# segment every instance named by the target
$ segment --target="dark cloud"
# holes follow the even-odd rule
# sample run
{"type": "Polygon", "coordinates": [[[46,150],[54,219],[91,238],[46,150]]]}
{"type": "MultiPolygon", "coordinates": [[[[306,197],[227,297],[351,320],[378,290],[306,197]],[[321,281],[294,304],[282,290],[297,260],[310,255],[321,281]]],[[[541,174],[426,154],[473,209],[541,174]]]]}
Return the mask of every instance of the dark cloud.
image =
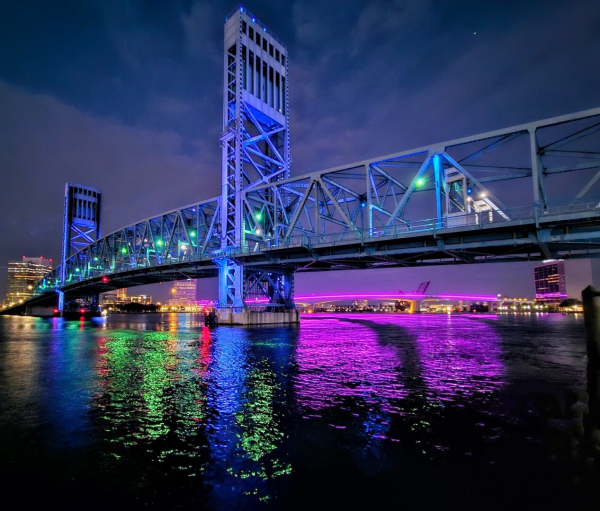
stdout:
{"type": "MultiPolygon", "coordinates": [[[[0,264],[25,254],[59,258],[63,190],[65,181],[82,182],[105,191],[105,231],[219,193],[220,151],[218,143],[222,111],[222,32],[224,17],[235,5],[227,1],[147,1],[107,2],[99,0],[41,1],[4,2],[0,7],[0,221],[2,232],[0,264]]],[[[600,53],[600,5],[595,1],[475,1],[435,2],[431,0],[298,0],[291,2],[268,0],[245,5],[287,43],[290,53],[291,125],[293,173],[297,174],[458,137],[600,105],[600,74],[595,57],[600,53]]],[[[0,296],[6,276],[0,271],[0,296]]]]}
{"type": "Polygon", "coordinates": [[[292,69],[294,163],[303,170],[316,160],[320,166],[331,166],[432,143],[597,106],[600,101],[600,75],[595,64],[595,56],[600,50],[600,8],[593,2],[558,3],[546,1],[542,10],[538,2],[342,2],[311,2],[306,0],[294,3],[294,25],[296,29],[296,54],[292,69]],[[306,112],[320,112],[316,116],[306,112]]]}

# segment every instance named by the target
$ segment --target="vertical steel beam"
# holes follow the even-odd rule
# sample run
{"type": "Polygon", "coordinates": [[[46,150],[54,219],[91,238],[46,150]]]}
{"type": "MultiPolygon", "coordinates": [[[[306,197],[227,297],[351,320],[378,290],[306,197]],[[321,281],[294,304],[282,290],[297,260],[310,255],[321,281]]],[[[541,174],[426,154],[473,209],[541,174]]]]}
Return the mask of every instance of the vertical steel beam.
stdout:
{"type": "Polygon", "coordinates": [[[443,226],[442,197],[442,193],[443,179],[442,174],[443,168],[441,163],[440,154],[434,154],[433,157],[434,179],[435,181],[436,205],[436,209],[437,227],[440,228],[443,226]]]}
{"type": "Polygon", "coordinates": [[[547,209],[547,200],[545,186],[545,176],[543,170],[543,166],[540,154],[540,150],[535,128],[529,128],[530,140],[531,161],[532,169],[533,194],[536,211],[537,214],[540,208],[544,211],[547,209]]]}
{"type": "MultiPolygon", "coordinates": [[[[365,164],[364,168],[365,170],[365,174],[367,197],[367,206],[368,210],[367,213],[368,217],[367,236],[371,237],[373,233],[373,221],[372,198],[372,188],[371,190],[372,174],[373,171],[370,164],[365,164]]],[[[362,227],[364,231],[364,225],[360,227],[362,227]]]]}

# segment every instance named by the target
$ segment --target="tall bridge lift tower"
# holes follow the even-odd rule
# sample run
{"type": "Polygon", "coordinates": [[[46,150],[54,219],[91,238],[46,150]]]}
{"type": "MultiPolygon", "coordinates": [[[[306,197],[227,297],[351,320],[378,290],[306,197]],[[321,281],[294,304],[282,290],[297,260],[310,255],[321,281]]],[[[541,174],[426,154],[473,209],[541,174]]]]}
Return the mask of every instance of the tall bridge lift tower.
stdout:
{"type": "Polygon", "coordinates": [[[245,192],[257,186],[273,183],[289,178],[290,166],[288,62],[287,48],[252,14],[240,5],[225,21],[223,131],[220,138],[222,158],[221,250],[216,261],[219,267],[219,323],[237,323],[241,324],[298,322],[298,314],[293,302],[293,272],[279,267],[245,267],[236,260],[236,254],[248,251],[251,245],[277,237],[283,227],[284,201],[274,186],[271,194],[267,193],[261,206],[251,205],[245,200],[245,192]]]}

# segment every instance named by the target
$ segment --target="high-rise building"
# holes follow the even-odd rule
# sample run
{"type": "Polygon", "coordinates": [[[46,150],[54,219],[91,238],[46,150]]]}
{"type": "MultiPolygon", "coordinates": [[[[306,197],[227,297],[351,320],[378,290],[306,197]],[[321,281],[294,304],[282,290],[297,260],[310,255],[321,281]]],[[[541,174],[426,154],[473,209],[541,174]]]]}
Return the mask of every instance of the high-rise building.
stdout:
{"type": "Polygon", "coordinates": [[[554,260],[540,266],[534,267],[534,280],[536,301],[541,302],[560,302],[568,296],[567,291],[564,260],[554,260]]]}
{"type": "Polygon", "coordinates": [[[33,295],[33,289],[37,281],[45,277],[52,269],[52,259],[46,259],[42,257],[29,257],[23,256],[22,261],[10,261],[8,264],[8,273],[7,290],[5,306],[15,305],[24,301],[33,295]]]}
{"type": "Polygon", "coordinates": [[[188,279],[188,280],[175,281],[172,289],[173,297],[169,302],[172,305],[193,305],[196,301],[197,280],[188,279]]]}

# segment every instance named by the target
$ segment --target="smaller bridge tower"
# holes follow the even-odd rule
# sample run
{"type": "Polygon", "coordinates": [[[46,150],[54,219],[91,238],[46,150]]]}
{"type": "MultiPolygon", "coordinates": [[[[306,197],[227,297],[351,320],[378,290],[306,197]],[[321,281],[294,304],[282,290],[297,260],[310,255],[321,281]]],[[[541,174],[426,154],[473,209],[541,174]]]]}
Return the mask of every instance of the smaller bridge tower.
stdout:
{"type": "MultiPolygon", "coordinates": [[[[69,279],[66,262],[71,255],[85,248],[101,237],[102,192],[94,188],[74,183],[66,183],[65,189],[61,267],[60,278],[61,286],[65,286],[69,279]]],[[[58,307],[61,312],[76,305],[69,301],[65,302],[64,292],[59,291],[59,302],[58,307]]],[[[98,306],[98,294],[79,298],[81,298],[88,302],[90,309],[96,310],[98,306]]]]}

